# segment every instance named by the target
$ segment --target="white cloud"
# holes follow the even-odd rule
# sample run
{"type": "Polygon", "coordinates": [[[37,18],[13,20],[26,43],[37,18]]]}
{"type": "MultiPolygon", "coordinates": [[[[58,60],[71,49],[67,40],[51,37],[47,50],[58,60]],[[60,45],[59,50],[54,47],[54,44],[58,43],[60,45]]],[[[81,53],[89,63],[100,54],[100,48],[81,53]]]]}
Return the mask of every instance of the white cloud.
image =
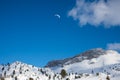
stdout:
{"type": "Polygon", "coordinates": [[[96,27],[102,24],[107,28],[113,26],[119,26],[120,24],[120,0],[107,0],[105,3],[105,0],[94,0],[94,2],[90,2],[89,0],[85,1],[86,0],[76,0],[76,4],[75,7],[71,8],[73,9],[69,11],[68,16],[71,16],[75,19],[73,20],[78,20],[80,25],[82,26],[88,24],[90,24],[96,26],[96,27]]]}
{"type": "Polygon", "coordinates": [[[120,51],[120,43],[111,43],[107,44],[107,49],[115,50],[120,51]]]}

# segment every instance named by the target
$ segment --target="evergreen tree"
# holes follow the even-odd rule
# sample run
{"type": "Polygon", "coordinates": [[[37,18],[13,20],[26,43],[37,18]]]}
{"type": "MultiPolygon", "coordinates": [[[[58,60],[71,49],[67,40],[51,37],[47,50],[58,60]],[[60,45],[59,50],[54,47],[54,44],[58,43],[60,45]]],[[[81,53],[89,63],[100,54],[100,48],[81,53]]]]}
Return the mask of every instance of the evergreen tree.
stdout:
{"type": "Polygon", "coordinates": [[[6,76],[6,70],[4,73],[4,76],[6,76]]]}
{"type": "Polygon", "coordinates": [[[15,80],[17,80],[17,76],[16,75],[15,80]]]}
{"type": "Polygon", "coordinates": [[[61,75],[63,78],[67,76],[66,70],[62,69],[60,75],[61,73],[61,75]]]}
{"type": "Polygon", "coordinates": [[[1,79],[0,77],[0,80],[5,80],[3,76],[1,79]]]}
{"type": "Polygon", "coordinates": [[[51,76],[49,74],[49,80],[51,79],[51,76]]]}
{"type": "Polygon", "coordinates": [[[66,78],[66,80],[71,80],[68,78],[66,78]]]}
{"type": "Polygon", "coordinates": [[[15,70],[13,70],[13,75],[15,75],[15,70]]]}
{"type": "Polygon", "coordinates": [[[110,80],[110,78],[107,74],[106,80],[110,80]]]}
{"type": "Polygon", "coordinates": [[[10,63],[8,61],[7,65],[10,66],[10,63]]]}
{"type": "Polygon", "coordinates": [[[96,73],[96,76],[99,76],[99,73],[96,73]]]}
{"type": "Polygon", "coordinates": [[[29,80],[35,80],[33,78],[29,78],[29,80]]]}
{"type": "Polygon", "coordinates": [[[92,74],[94,74],[94,71],[92,69],[92,74]]]}
{"type": "Polygon", "coordinates": [[[4,68],[4,66],[2,69],[3,72],[4,68]]]}

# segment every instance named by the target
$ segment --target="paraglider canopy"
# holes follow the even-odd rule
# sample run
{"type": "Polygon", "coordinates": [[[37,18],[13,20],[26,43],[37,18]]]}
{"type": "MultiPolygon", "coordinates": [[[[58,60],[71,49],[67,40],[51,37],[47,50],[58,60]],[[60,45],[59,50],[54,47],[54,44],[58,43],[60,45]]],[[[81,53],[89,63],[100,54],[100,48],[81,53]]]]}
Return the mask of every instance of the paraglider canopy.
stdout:
{"type": "Polygon", "coordinates": [[[55,14],[55,18],[56,17],[60,19],[61,17],[59,14],[55,14]]]}

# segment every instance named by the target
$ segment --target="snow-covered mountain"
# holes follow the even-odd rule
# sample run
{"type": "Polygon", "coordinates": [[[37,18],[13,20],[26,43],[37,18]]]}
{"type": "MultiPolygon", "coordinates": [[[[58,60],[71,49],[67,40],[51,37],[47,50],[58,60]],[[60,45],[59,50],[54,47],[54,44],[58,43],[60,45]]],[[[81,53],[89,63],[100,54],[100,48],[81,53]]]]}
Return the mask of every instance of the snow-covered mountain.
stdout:
{"type": "Polygon", "coordinates": [[[64,59],[62,60],[56,60],[48,62],[49,63],[45,66],[47,67],[51,67],[60,66],[67,65],[79,62],[83,62],[82,61],[87,59],[90,60],[90,59],[100,57],[98,56],[106,54],[106,51],[100,48],[95,48],[97,49],[92,49],[82,53],[73,57],[64,59]]]}
{"type": "Polygon", "coordinates": [[[104,50],[100,48],[96,48],[98,49],[92,49],[75,56],[71,58],[68,58],[63,60],[59,60],[48,62],[47,66],[43,68],[35,67],[35,66],[24,63],[17,61],[13,63],[4,64],[0,65],[0,80],[119,80],[120,78],[120,55],[117,51],[109,50],[104,50]],[[62,76],[62,70],[65,70],[66,73],[63,73],[66,76],[64,77],[62,76]]]}
{"type": "Polygon", "coordinates": [[[79,73],[84,72],[88,72],[88,70],[93,69],[100,68],[104,68],[102,67],[108,66],[113,64],[117,64],[120,63],[120,55],[117,51],[111,50],[104,50],[100,48],[95,48],[97,49],[92,49],[82,53],[78,55],[71,58],[68,58],[63,60],[59,60],[48,62],[47,66],[45,67],[48,67],[52,69],[53,70],[58,73],[59,72],[64,68],[66,70],[68,71],[66,72],[75,72],[79,73]]]}
{"type": "Polygon", "coordinates": [[[46,68],[42,68],[36,67],[32,65],[28,65],[28,64],[17,61],[16,62],[9,64],[11,63],[5,64],[0,65],[0,80],[46,80],[50,79],[48,80],[54,79],[58,80],[61,76],[60,76],[56,74],[55,75],[53,71],[50,70],[52,69],[46,68]]]}

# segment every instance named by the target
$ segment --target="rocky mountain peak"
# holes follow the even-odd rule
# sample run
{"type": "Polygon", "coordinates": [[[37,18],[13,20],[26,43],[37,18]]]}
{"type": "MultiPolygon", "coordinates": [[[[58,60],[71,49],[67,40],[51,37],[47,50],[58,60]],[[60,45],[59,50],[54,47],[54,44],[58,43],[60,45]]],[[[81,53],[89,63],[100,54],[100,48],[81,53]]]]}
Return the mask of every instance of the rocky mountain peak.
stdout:
{"type": "Polygon", "coordinates": [[[74,57],[80,57],[78,56],[82,57],[86,57],[88,59],[96,58],[100,56],[101,55],[102,55],[106,54],[105,50],[104,50],[101,48],[94,48],[96,49],[92,49],[84,52],[74,57]]]}

